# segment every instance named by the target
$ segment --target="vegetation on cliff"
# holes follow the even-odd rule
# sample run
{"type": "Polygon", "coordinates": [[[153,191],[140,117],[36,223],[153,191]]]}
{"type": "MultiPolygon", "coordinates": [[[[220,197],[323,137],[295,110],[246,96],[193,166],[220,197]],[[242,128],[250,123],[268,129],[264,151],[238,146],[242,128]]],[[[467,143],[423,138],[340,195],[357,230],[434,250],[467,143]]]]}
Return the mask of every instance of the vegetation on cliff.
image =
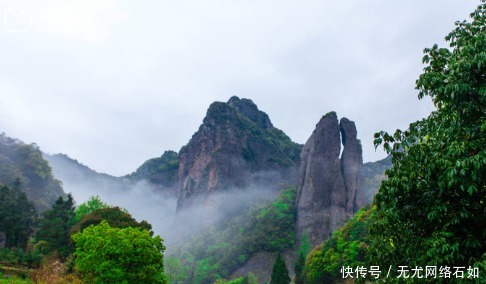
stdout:
{"type": "Polygon", "coordinates": [[[293,246],[295,242],[295,201],[296,187],[291,187],[281,192],[279,198],[270,204],[253,206],[247,212],[236,217],[227,223],[211,228],[206,232],[194,238],[174,251],[171,255],[178,257],[185,268],[188,276],[187,283],[212,283],[218,279],[226,277],[243,264],[253,255],[259,252],[280,252],[293,246]]]}
{"type": "Polygon", "coordinates": [[[133,180],[146,180],[152,184],[166,188],[170,188],[177,184],[179,164],[179,157],[177,152],[171,151],[165,151],[160,157],[156,158],[150,159],[143,163],[136,171],[129,175],[127,177],[133,180]]]}
{"type": "Polygon", "coordinates": [[[372,210],[369,206],[361,209],[357,212],[355,216],[348,220],[345,225],[333,233],[332,237],[320,245],[313,249],[307,258],[304,271],[304,283],[331,283],[342,278],[341,269],[344,265],[355,268],[364,263],[366,253],[370,242],[369,227],[373,221],[372,214],[372,210]]]}
{"type": "MultiPolygon", "coordinates": [[[[248,108],[254,108],[253,112],[254,116],[249,116],[248,112],[238,112],[239,108],[232,107],[230,103],[216,102],[211,104],[205,117],[200,129],[205,128],[228,127],[231,125],[237,132],[235,137],[247,142],[241,147],[241,153],[239,153],[248,163],[258,165],[274,165],[284,167],[294,166],[298,164],[301,145],[295,143],[282,131],[272,126],[270,121],[262,125],[255,116],[268,118],[266,114],[258,109],[250,100],[243,99],[248,108]]],[[[184,153],[187,149],[186,145],[180,152],[184,153]]]]}

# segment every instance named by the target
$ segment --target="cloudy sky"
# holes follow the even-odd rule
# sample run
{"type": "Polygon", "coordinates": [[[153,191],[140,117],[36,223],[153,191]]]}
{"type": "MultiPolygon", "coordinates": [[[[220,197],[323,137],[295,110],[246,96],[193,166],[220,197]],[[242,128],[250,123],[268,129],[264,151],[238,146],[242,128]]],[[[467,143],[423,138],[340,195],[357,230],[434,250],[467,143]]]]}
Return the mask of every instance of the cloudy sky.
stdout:
{"type": "Polygon", "coordinates": [[[121,176],[133,171],[147,159],[159,156],[166,150],[179,150],[198,128],[210,103],[214,101],[226,101],[233,95],[252,99],[262,110],[268,113],[275,126],[283,130],[296,142],[304,144],[322,115],[332,110],[356,122],[359,136],[363,143],[365,161],[374,161],[385,156],[381,149],[374,151],[372,133],[382,130],[393,131],[427,115],[434,108],[429,100],[418,101],[414,84],[422,69],[422,50],[435,44],[444,45],[443,37],[454,28],[454,21],[467,19],[479,2],[471,0],[417,0],[401,1],[379,0],[301,0],[210,0],[138,1],[106,0],[0,0],[0,131],[29,143],[36,143],[47,153],[65,153],[98,171],[121,176]]]}

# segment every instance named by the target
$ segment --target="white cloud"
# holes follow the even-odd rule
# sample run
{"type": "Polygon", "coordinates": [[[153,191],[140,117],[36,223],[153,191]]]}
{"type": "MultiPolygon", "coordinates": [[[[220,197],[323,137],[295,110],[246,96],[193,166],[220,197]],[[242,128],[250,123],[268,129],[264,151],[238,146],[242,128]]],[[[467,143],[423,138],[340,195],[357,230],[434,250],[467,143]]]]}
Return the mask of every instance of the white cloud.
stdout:
{"type": "Polygon", "coordinates": [[[32,19],[32,31],[56,37],[61,37],[72,40],[78,40],[91,43],[98,44],[110,36],[112,29],[120,22],[127,18],[128,14],[121,6],[119,0],[46,0],[14,0],[5,2],[5,6],[16,11],[20,11],[30,14],[32,19]]]}
{"type": "Polygon", "coordinates": [[[365,0],[342,1],[332,0],[279,1],[235,0],[130,1],[126,0],[0,0],[0,8],[27,8],[32,12],[33,32],[9,34],[4,28],[0,32],[0,112],[9,114],[13,119],[0,120],[0,130],[24,140],[37,143],[47,152],[64,152],[97,170],[122,175],[132,171],[145,160],[159,155],[168,149],[179,150],[197,129],[209,104],[215,100],[226,101],[232,94],[253,99],[262,110],[268,113],[275,125],[285,131],[295,142],[304,143],[321,116],[332,110],[357,122],[359,137],[363,141],[365,162],[385,156],[383,152],[373,153],[372,134],[382,129],[392,131],[428,114],[432,104],[417,100],[414,84],[423,67],[421,63],[422,49],[437,43],[443,45],[443,38],[453,27],[454,21],[465,19],[478,3],[474,1],[452,0],[407,1],[365,0]],[[46,131],[34,125],[41,125],[54,131],[46,131]]]}

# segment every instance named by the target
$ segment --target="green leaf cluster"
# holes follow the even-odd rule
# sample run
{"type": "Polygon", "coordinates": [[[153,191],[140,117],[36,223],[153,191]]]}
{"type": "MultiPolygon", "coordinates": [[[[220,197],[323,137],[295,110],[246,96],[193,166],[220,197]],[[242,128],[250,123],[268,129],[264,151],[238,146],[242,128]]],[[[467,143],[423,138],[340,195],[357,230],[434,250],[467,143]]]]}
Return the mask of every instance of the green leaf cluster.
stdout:
{"type": "Polygon", "coordinates": [[[41,220],[39,228],[35,236],[36,240],[44,243],[44,252],[50,252],[57,251],[62,258],[65,258],[74,251],[74,247],[70,239],[70,232],[75,223],[74,202],[72,195],[68,194],[67,200],[60,196],[53,206],[51,210],[45,211],[41,220]]]}
{"type": "Polygon", "coordinates": [[[91,196],[87,201],[79,205],[75,210],[75,221],[78,222],[85,216],[93,212],[98,209],[108,208],[109,206],[98,197],[100,196],[91,196]]]}
{"type": "Polygon", "coordinates": [[[118,228],[124,228],[131,227],[143,229],[148,231],[153,235],[152,226],[148,222],[144,220],[140,222],[136,220],[124,209],[114,206],[116,207],[111,207],[101,208],[97,209],[86,215],[78,222],[73,226],[71,230],[71,234],[74,234],[92,225],[97,225],[104,221],[108,222],[110,226],[118,228]]]}
{"type": "Polygon", "coordinates": [[[223,279],[219,279],[213,283],[216,284],[258,284],[258,277],[254,275],[254,274],[250,272],[247,276],[243,277],[239,277],[234,279],[228,280],[223,279]]]}
{"type": "Polygon", "coordinates": [[[166,274],[168,278],[168,282],[172,284],[178,283],[187,279],[187,274],[180,262],[179,259],[175,258],[165,258],[165,263],[164,267],[165,273],[166,274]]]}
{"type": "Polygon", "coordinates": [[[145,162],[133,173],[128,176],[128,178],[136,180],[146,180],[153,184],[158,185],[162,185],[166,187],[170,187],[177,182],[179,165],[179,156],[177,152],[171,151],[165,151],[160,157],[151,159],[145,162]]]}
{"type": "MultiPolygon", "coordinates": [[[[22,267],[38,267],[44,255],[40,250],[34,247],[27,247],[27,249],[14,247],[12,248],[0,248],[0,263],[7,266],[22,267]]],[[[1,266],[0,269],[1,272],[1,266]]]]}
{"type": "Polygon", "coordinates": [[[294,266],[295,278],[295,283],[298,284],[303,284],[305,280],[304,275],[305,262],[305,258],[304,253],[300,252],[299,255],[299,256],[294,266]]]}
{"type": "Polygon", "coordinates": [[[368,206],[361,209],[339,229],[333,233],[332,237],[320,245],[313,249],[307,258],[304,271],[304,275],[305,283],[331,283],[341,278],[340,270],[344,266],[356,267],[364,262],[370,240],[369,231],[369,227],[374,220],[372,209],[368,206]]]}
{"type": "Polygon", "coordinates": [[[383,265],[406,265],[410,266],[441,265],[459,266],[486,265],[486,187],[485,183],[486,171],[486,4],[484,0],[471,15],[472,21],[456,22],[456,28],[446,37],[451,49],[435,46],[425,49],[423,62],[427,65],[417,81],[420,99],[429,95],[437,109],[423,120],[412,123],[406,131],[397,130],[393,135],[383,132],[375,134],[375,146],[382,145],[392,157],[393,167],[386,172],[388,179],[383,182],[374,202],[377,208],[377,220],[372,227],[373,240],[371,248],[371,262],[383,265]]]}
{"type": "Polygon", "coordinates": [[[14,247],[25,248],[29,239],[33,232],[36,224],[37,213],[33,204],[28,200],[26,195],[20,188],[20,181],[17,181],[12,189],[6,186],[0,187],[0,232],[4,233],[6,237],[5,247],[9,248],[14,247]]]}
{"type": "Polygon", "coordinates": [[[288,273],[288,268],[287,270],[286,264],[280,253],[278,253],[274,264],[272,269],[271,278],[270,284],[289,284],[291,280],[288,273]]]}
{"type": "Polygon", "coordinates": [[[163,259],[163,253],[165,249],[162,239],[158,236],[152,237],[148,231],[136,228],[129,227],[121,229],[111,227],[106,221],[102,221],[101,223],[95,226],[91,226],[72,236],[76,246],[75,259],[75,265],[76,269],[83,277],[87,283],[168,283],[167,278],[164,274],[163,259]]]}

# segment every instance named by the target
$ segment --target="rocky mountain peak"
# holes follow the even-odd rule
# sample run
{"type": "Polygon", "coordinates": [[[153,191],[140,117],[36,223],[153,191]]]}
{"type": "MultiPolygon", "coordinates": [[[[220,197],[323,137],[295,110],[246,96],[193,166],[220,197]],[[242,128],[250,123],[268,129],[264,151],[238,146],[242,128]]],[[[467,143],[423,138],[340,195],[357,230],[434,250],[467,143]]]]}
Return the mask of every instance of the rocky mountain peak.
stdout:
{"type": "Polygon", "coordinates": [[[202,124],[187,145],[183,147],[179,153],[180,164],[179,171],[177,217],[177,223],[197,219],[200,224],[210,223],[224,202],[224,196],[226,192],[248,188],[256,184],[261,187],[270,189],[280,183],[294,182],[297,177],[297,167],[301,146],[293,142],[281,131],[273,127],[267,115],[259,109],[251,100],[232,97],[227,103],[215,102],[210,105],[202,124]],[[188,216],[184,216],[185,210],[195,206],[200,207],[200,212],[196,216],[192,213],[188,216]]]}
{"type": "Polygon", "coordinates": [[[243,115],[255,123],[260,127],[264,129],[268,129],[273,128],[273,126],[268,116],[265,112],[260,111],[257,106],[252,100],[243,98],[241,99],[236,96],[233,96],[228,100],[227,105],[234,109],[239,113],[243,115]]]}

